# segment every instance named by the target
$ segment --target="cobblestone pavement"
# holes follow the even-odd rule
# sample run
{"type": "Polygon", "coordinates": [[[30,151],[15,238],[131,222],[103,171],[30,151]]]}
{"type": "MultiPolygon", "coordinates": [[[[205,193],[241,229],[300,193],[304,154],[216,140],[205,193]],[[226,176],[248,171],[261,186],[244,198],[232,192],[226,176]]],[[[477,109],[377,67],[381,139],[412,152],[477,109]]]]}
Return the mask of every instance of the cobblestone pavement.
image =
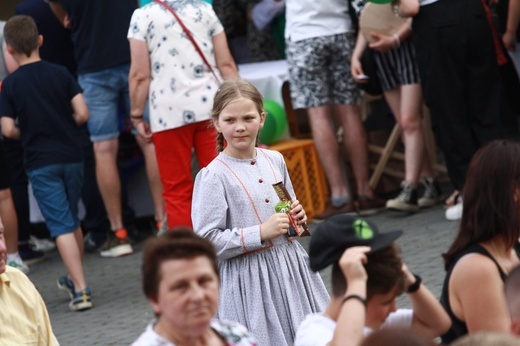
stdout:
{"type": "MultiPolygon", "coordinates": [[[[46,260],[31,267],[31,272],[29,276],[41,293],[47,305],[55,334],[62,345],[86,346],[95,345],[128,345],[142,332],[153,317],[153,313],[142,293],[140,279],[140,269],[142,244],[138,244],[133,255],[115,259],[103,258],[96,254],[86,254],[85,261],[86,277],[93,293],[94,308],[84,312],[70,312],[67,305],[69,300],[66,293],[57,289],[56,280],[60,275],[64,275],[65,270],[57,252],[49,253],[46,260]]],[[[398,240],[403,252],[403,256],[411,270],[421,275],[424,282],[438,298],[441,289],[444,272],[440,254],[447,250],[456,232],[457,222],[449,222],[444,219],[444,207],[438,206],[413,215],[406,215],[396,212],[386,211],[368,218],[375,222],[382,232],[401,228],[405,233],[398,240]]],[[[328,288],[330,279],[330,270],[324,270],[321,274],[328,288]]],[[[399,306],[409,306],[408,301],[403,297],[398,300],[399,306]]],[[[306,247],[308,243],[308,238],[302,238],[302,244],[306,247]]]]}

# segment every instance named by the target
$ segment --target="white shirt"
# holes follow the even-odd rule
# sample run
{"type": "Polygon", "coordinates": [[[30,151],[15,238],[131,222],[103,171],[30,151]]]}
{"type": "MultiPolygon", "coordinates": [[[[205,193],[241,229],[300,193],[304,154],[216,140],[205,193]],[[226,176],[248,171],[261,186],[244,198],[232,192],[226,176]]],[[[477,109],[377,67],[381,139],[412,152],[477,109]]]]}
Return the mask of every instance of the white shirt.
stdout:
{"type": "Polygon", "coordinates": [[[335,35],[350,32],[354,32],[348,10],[348,3],[344,0],[286,0],[286,19],[285,38],[295,42],[310,38],[335,35]]]}
{"type": "MultiPolygon", "coordinates": [[[[309,314],[299,327],[296,333],[294,346],[325,346],[332,340],[336,326],[336,322],[323,314],[324,313],[315,313],[313,314],[309,314]]],[[[413,316],[413,310],[409,309],[398,309],[398,310],[390,314],[380,328],[399,327],[407,328],[411,327],[413,316]]],[[[364,336],[368,335],[374,331],[370,328],[366,327],[364,329],[364,336]]]]}

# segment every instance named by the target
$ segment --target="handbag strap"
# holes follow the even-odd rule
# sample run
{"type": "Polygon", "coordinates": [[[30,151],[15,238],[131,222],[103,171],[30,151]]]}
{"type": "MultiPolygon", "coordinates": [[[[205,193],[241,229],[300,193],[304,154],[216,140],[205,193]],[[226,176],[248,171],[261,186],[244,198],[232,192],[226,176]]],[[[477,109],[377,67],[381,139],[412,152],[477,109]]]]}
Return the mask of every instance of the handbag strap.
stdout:
{"type": "Polygon", "coordinates": [[[211,66],[207,60],[204,54],[194,39],[190,32],[181,19],[171,6],[167,4],[165,0],[152,0],[161,5],[169,11],[176,19],[182,28],[184,32],[189,39],[200,56],[205,64],[213,75],[218,84],[220,85],[220,80],[211,66]]]}

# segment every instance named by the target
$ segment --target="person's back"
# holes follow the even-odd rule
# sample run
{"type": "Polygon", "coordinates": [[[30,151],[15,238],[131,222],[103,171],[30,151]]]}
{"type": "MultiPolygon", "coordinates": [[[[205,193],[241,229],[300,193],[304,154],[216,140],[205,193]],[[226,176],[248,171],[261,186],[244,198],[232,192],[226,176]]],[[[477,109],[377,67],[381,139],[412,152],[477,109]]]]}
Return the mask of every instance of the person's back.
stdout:
{"type": "Polygon", "coordinates": [[[78,128],[72,116],[73,112],[70,100],[81,91],[66,68],[43,61],[40,61],[21,66],[4,80],[2,87],[2,99],[10,100],[11,107],[7,109],[2,105],[2,116],[7,116],[18,119],[18,125],[21,131],[21,138],[25,151],[25,160],[26,169],[29,170],[56,163],[82,162],[81,148],[77,140],[78,134],[78,128]]]}
{"type": "Polygon", "coordinates": [[[42,59],[51,62],[64,66],[74,75],[77,69],[77,65],[75,60],[70,30],[63,27],[54,15],[45,0],[24,0],[16,5],[15,14],[22,14],[31,16],[35,20],[39,33],[45,37],[44,42],[40,48],[40,55],[42,59]]]}
{"type": "Polygon", "coordinates": [[[70,22],[71,36],[74,46],[75,54],[78,64],[78,74],[98,71],[130,63],[130,53],[126,35],[130,19],[133,12],[137,7],[137,1],[131,0],[58,0],[64,10],[68,13],[70,22]]]}

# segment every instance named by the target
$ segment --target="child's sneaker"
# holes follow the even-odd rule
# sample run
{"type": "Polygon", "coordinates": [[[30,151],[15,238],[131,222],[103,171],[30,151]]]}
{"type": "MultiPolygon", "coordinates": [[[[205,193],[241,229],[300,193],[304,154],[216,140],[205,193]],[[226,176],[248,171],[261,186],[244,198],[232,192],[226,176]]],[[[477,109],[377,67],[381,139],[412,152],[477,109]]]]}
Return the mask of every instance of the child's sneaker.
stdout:
{"type": "Polygon", "coordinates": [[[114,232],[110,231],[107,235],[107,239],[101,248],[101,252],[100,253],[102,257],[118,257],[126,255],[132,254],[133,252],[132,246],[130,245],[128,235],[126,229],[121,229],[114,232]]]}
{"type": "Polygon", "coordinates": [[[433,178],[425,178],[421,181],[425,188],[423,195],[418,199],[418,204],[420,208],[429,207],[434,205],[441,201],[442,193],[441,189],[437,181],[433,178]]]}
{"type": "Polygon", "coordinates": [[[89,288],[87,287],[86,289],[79,292],[75,292],[69,304],[69,309],[72,311],[81,311],[86,310],[92,308],[93,305],[91,299],[91,294],[89,288]]]}
{"type": "Polygon", "coordinates": [[[30,270],[28,266],[24,263],[20,257],[19,255],[18,257],[11,260],[7,262],[7,266],[8,265],[17,269],[21,271],[25,274],[29,274],[30,270]]]}
{"type": "Polygon", "coordinates": [[[417,212],[419,210],[417,193],[417,189],[412,184],[408,182],[403,180],[401,184],[402,189],[398,196],[394,199],[391,199],[386,202],[386,209],[392,209],[401,211],[411,213],[417,212]]]}
{"type": "Polygon", "coordinates": [[[61,276],[57,281],[57,285],[58,289],[65,291],[69,294],[70,300],[74,297],[75,292],[74,285],[71,279],[66,275],[65,276],[61,276]]]}

